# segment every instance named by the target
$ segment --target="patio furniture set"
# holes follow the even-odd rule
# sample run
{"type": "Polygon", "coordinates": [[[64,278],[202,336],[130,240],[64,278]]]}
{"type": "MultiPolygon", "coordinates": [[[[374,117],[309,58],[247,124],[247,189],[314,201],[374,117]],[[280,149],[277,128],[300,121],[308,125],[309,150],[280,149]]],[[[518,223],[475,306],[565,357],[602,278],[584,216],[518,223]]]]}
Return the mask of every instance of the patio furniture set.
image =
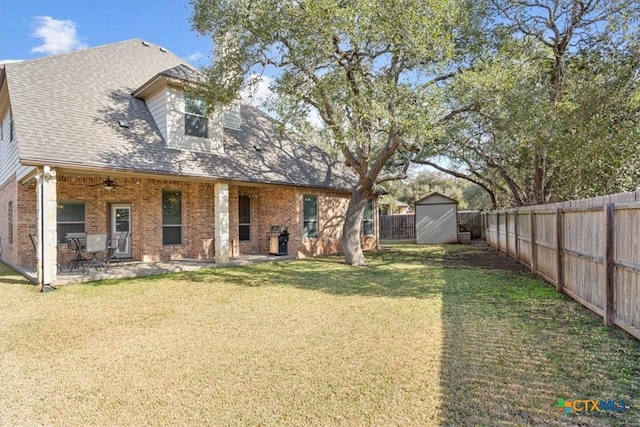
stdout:
{"type": "Polygon", "coordinates": [[[70,250],[74,251],[74,257],[69,261],[68,266],[69,271],[76,269],[82,268],[83,275],[88,273],[92,267],[98,270],[103,269],[105,273],[112,262],[123,264],[124,257],[121,254],[125,252],[129,232],[124,231],[117,238],[111,239],[105,234],[68,233],[66,236],[67,243],[70,250]]]}

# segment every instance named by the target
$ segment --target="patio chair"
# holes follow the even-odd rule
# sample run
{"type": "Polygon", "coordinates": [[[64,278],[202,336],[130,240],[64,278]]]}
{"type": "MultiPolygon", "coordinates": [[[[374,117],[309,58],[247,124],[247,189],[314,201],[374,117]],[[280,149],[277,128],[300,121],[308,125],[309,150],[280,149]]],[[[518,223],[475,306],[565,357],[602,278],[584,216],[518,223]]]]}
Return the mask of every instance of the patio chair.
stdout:
{"type": "Polygon", "coordinates": [[[108,244],[107,234],[88,234],[86,237],[86,252],[92,255],[91,259],[87,263],[83,265],[83,273],[88,273],[93,266],[97,270],[103,268],[106,273],[108,266],[104,260],[99,259],[97,255],[100,253],[107,253],[108,249],[108,244]]]}
{"type": "Polygon", "coordinates": [[[115,262],[120,264],[120,266],[123,266],[123,260],[130,258],[122,254],[126,252],[127,239],[129,234],[128,230],[123,232],[121,232],[118,238],[112,240],[112,244],[109,248],[109,256],[105,261],[108,266],[111,262],[115,262]],[[114,245],[114,240],[116,241],[114,245]]]}
{"type": "Polygon", "coordinates": [[[68,247],[70,250],[74,251],[74,258],[69,261],[68,266],[69,271],[73,271],[74,269],[84,265],[85,262],[90,261],[82,255],[85,249],[86,245],[86,233],[67,233],[65,237],[67,241],[68,247]]]}
{"type": "MultiPolygon", "coordinates": [[[[33,248],[37,255],[38,249],[38,239],[36,234],[34,233],[30,233],[29,236],[33,248]]],[[[60,263],[57,263],[57,268],[60,273],[62,270],[60,263]]]]}

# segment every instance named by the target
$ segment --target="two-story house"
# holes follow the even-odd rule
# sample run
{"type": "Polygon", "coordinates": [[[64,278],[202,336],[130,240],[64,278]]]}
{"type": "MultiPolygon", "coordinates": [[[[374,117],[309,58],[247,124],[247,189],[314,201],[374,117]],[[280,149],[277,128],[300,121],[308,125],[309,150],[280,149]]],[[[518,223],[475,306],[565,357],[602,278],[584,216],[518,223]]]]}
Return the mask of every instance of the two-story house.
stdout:
{"type": "MultiPolygon", "coordinates": [[[[55,284],[58,264],[64,266],[73,255],[67,244],[67,233],[106,233],[113,237],[127,231],[125,255],[137,261],[169,260],[182,258],[211,259],[221,264],[240,254],[269,252],[269,229],[276,224],[289,228],[288,251],[300,257],[341,251],[343,218],[356,177],[343,163],[292,133],[258,109],[243,103],[208,113],[201,101],[188,90],[201,77],[197,71],[164,48],[136,39],[70,53],[3,65],[0,70],[0,259],[16,268],[37,265],[40,284],[55,284]],[[29,235],[36,237],[35,250],[29,235]]],[[[365,217],[363,241],[365,249],[375,247],[373,206],[365,217]]]]}

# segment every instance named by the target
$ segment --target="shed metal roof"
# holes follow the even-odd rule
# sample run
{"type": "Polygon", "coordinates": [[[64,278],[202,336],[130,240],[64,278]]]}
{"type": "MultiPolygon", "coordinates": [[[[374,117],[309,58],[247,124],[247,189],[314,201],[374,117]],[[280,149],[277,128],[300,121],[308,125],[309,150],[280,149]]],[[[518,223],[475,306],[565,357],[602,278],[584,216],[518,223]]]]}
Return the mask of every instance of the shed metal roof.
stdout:
{"type": "Polygon", "coordinates": [[[418,205],[428,205],[449,204],[456,204],[460,203],[456,200],[448,197],[437,192],[434,192],[420,199],[413,204],[418,205]]]}

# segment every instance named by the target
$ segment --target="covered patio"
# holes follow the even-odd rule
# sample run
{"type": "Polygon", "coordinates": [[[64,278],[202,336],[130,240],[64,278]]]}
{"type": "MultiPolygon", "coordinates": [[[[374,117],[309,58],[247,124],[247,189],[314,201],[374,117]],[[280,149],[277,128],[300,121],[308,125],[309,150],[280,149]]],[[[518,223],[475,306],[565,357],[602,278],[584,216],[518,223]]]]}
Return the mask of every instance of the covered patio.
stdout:
{"type": "MultiPolygon", "coordinates": [[[[187,259],[146,262],[135,261],[125,262],[121,265],[113,264],[105,271],[93,268],[83,274],[82,268],[71,271],[65,268],[58,272],[53,286],[113,279],[129,278],[178,272],[192,271],[207,268],[225,267],[239,265],[245,265],[254,263],[293,260],[296,256],[279,256],[264,254],[248,254],[231,258],[229,262],[216,264],[213,260],[187,259]]],[[[19,271],[35,284],[38,282],[35,267],[17,267],[19,271]]]]}

